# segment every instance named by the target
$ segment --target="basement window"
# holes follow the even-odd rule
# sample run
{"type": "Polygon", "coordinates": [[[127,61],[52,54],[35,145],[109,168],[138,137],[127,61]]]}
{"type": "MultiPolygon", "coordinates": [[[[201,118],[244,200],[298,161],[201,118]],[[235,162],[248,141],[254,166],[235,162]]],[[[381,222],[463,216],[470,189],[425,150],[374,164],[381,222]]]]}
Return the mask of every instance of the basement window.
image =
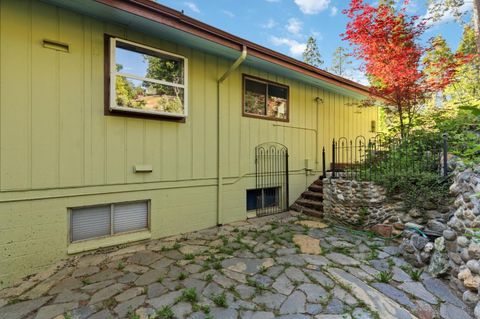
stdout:
{"type": "Polygon", "coordinates": [[[115,203],[103,205],[73,208],[70,209],[70,242],[75,242],[85,240],[111,236],[118,234],[139,231],[148,229],[149,225],[148,219],[149,213],[149,201],[138,201],[134,202],[115,203]]]}
{"type": "Polygon", "coordinates": [[[243,96],[243,115],[249,117],[253,117],[279,121],[288,121],[289,109],[289,87],[281,84],[244,75],[243,80],[244,93],[243,96]]]}
{"type": "Polygon", "coordinates": [[[251,211],[254,210],[267,208],[272,207],[278,207],[280,202],[279,200],[280,188],[278,187],[271,187],[267,188],[252,189],[247,190],[247,204],[246,202],[247,207],[247,211],[251,211]]]}
{"type": "Polygon", "coordinates": [[[155,115],[177,118],[185,118],[188,113],[188,92],[187,87],[188,61],[185,57],[122,39],[111,37],[110,42],[110,98],[109,105],[110,111],[117,111],[155,115]]]}

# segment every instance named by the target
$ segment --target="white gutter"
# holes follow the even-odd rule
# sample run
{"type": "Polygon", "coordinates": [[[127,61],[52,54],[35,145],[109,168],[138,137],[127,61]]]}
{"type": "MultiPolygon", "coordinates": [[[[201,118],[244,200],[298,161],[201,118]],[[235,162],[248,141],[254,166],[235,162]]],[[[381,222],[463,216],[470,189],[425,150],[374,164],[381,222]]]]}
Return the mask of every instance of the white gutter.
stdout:
{"type": "Polygon", "coordinates": [[[217,225],[223,225],[222,210],[222,202],[223,180],[222,142],[222,126],[221,117],[220,96],[220,86],[230,75],[233,72],[244,62],[247,56],[247,47],[243,45],[242,53],[237,59],[230,67],[217,81],[217,176],[218,180],[217,189],[217,225]]]}

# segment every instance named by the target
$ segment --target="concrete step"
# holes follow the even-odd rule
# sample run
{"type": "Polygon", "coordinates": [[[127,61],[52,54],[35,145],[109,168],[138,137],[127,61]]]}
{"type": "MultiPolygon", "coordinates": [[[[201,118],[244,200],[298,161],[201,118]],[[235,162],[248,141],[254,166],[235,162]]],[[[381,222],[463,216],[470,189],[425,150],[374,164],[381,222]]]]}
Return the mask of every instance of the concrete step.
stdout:
{"type": "Polygon", "coordinates": [[[323,217],[323,211],[321,211],[314,209],[306,207],[304,207],[296,203],[295,203],[289,208],[295,211],[300,212],[306,215],[314,217],[321,218],[323,217]]]}
{"type": "Polygon", "coordinates": [[[323,188],[323,183],[322,179],[317,179],[312,183],[319,186],[322,186],[323,188]]]}
{"type": "Polygon", "coordinates": [[[316,192],[323,193],[323,186],[318,185],[314,183],[312,184],[308,187],[309,192],[310,191],[316,192]]]}
{"type": "Polygon", "coordinates": [[[318,201],[322,201],[323,199],[323,192],[316,192],[310,191],[306,191],[302,193],[302,198],[314,200],[318,201]]]}
{"type": "Polygon", "coordinates": [[[297,200],[296,203],[297,204],[304,207],[314,209],[318,211],[322,211],[323,209],[323,205],[322,201],[318,201],[314,200],[301,198],[302,199],[297,200]]]}
{"type": "Polygon", "coordinates": [[[323,218],[324,214],[323,215],[323,211],[318,211],[314,209],[307,208],[303,208],[302,213],[306,215],[318,218],[323,218]]]}

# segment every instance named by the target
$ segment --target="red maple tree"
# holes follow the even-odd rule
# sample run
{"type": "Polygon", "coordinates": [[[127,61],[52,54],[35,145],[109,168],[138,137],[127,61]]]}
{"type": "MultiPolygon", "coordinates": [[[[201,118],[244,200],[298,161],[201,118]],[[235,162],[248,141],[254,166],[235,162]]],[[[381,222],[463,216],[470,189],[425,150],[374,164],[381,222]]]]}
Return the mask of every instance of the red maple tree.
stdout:
{"type": "Polygon", "coordinates": [[[409,0],[404,0],[403,4],[400,9],[396,9],[393,5],[385,1],[375,6],[366,3],[362,0],[351,0],[349,8],[343,11],[349,19],[343,39],[348,40],[353,47],[353,55],[363,62],[362,66],[370,81],[372,98],[364,100],[362,105],[371,105],[374,101],[373,97],[383,97],[385,108],[397,114],[400,133],[403,138],[408,134],[411,125],[419,109],[432,94],[444,88],[453,81],[455,70],[462,61],[460,57],[439,61],[435,61],[436,65],[427,69],[438,72],[432,77],[431,71],[428,77],[424,71],[427,66],[422,64],[422,57],[427,49],[420,45],[419,40],[428,27],[426,21],[422,21],[416,16],[410,16],[405,12],[409,0]]]}

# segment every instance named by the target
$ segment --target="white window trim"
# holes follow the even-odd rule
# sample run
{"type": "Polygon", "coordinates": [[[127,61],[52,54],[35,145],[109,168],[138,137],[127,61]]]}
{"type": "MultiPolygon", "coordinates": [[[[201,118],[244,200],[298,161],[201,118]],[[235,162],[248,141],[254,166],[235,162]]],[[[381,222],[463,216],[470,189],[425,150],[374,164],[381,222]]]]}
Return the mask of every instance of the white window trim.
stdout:
{"type": "Polygon", "coordinates": [[[130,41],[112,37],[110,40],[110,100],[109,107],[110,111],[114,110],[118,111],[127,112],[147,114],[158,115],[177,118],[181,117],[184,118],[188,116],[188,100],[189,102],[188,93],[188,58],[180,55],[154,48],[130,41]],[[178,113],[172,113],[156,111],[144,110],[123,107],[116,105],[116,77],[117,75],[144,81],[151,82],[168,86],[183,88],[184,90],[184,99],[183,103],[184,111],[182,114],[178,113]],[[160,53],[160,54],[182,59],[184,63],[184,72],[183,76],[184,80],[184,84],[173,83],[165,81],[142,77],[127,73],[116,71],[116,56],[115,51],[117,42],[121,42],[152,51],[160,53]]]}

